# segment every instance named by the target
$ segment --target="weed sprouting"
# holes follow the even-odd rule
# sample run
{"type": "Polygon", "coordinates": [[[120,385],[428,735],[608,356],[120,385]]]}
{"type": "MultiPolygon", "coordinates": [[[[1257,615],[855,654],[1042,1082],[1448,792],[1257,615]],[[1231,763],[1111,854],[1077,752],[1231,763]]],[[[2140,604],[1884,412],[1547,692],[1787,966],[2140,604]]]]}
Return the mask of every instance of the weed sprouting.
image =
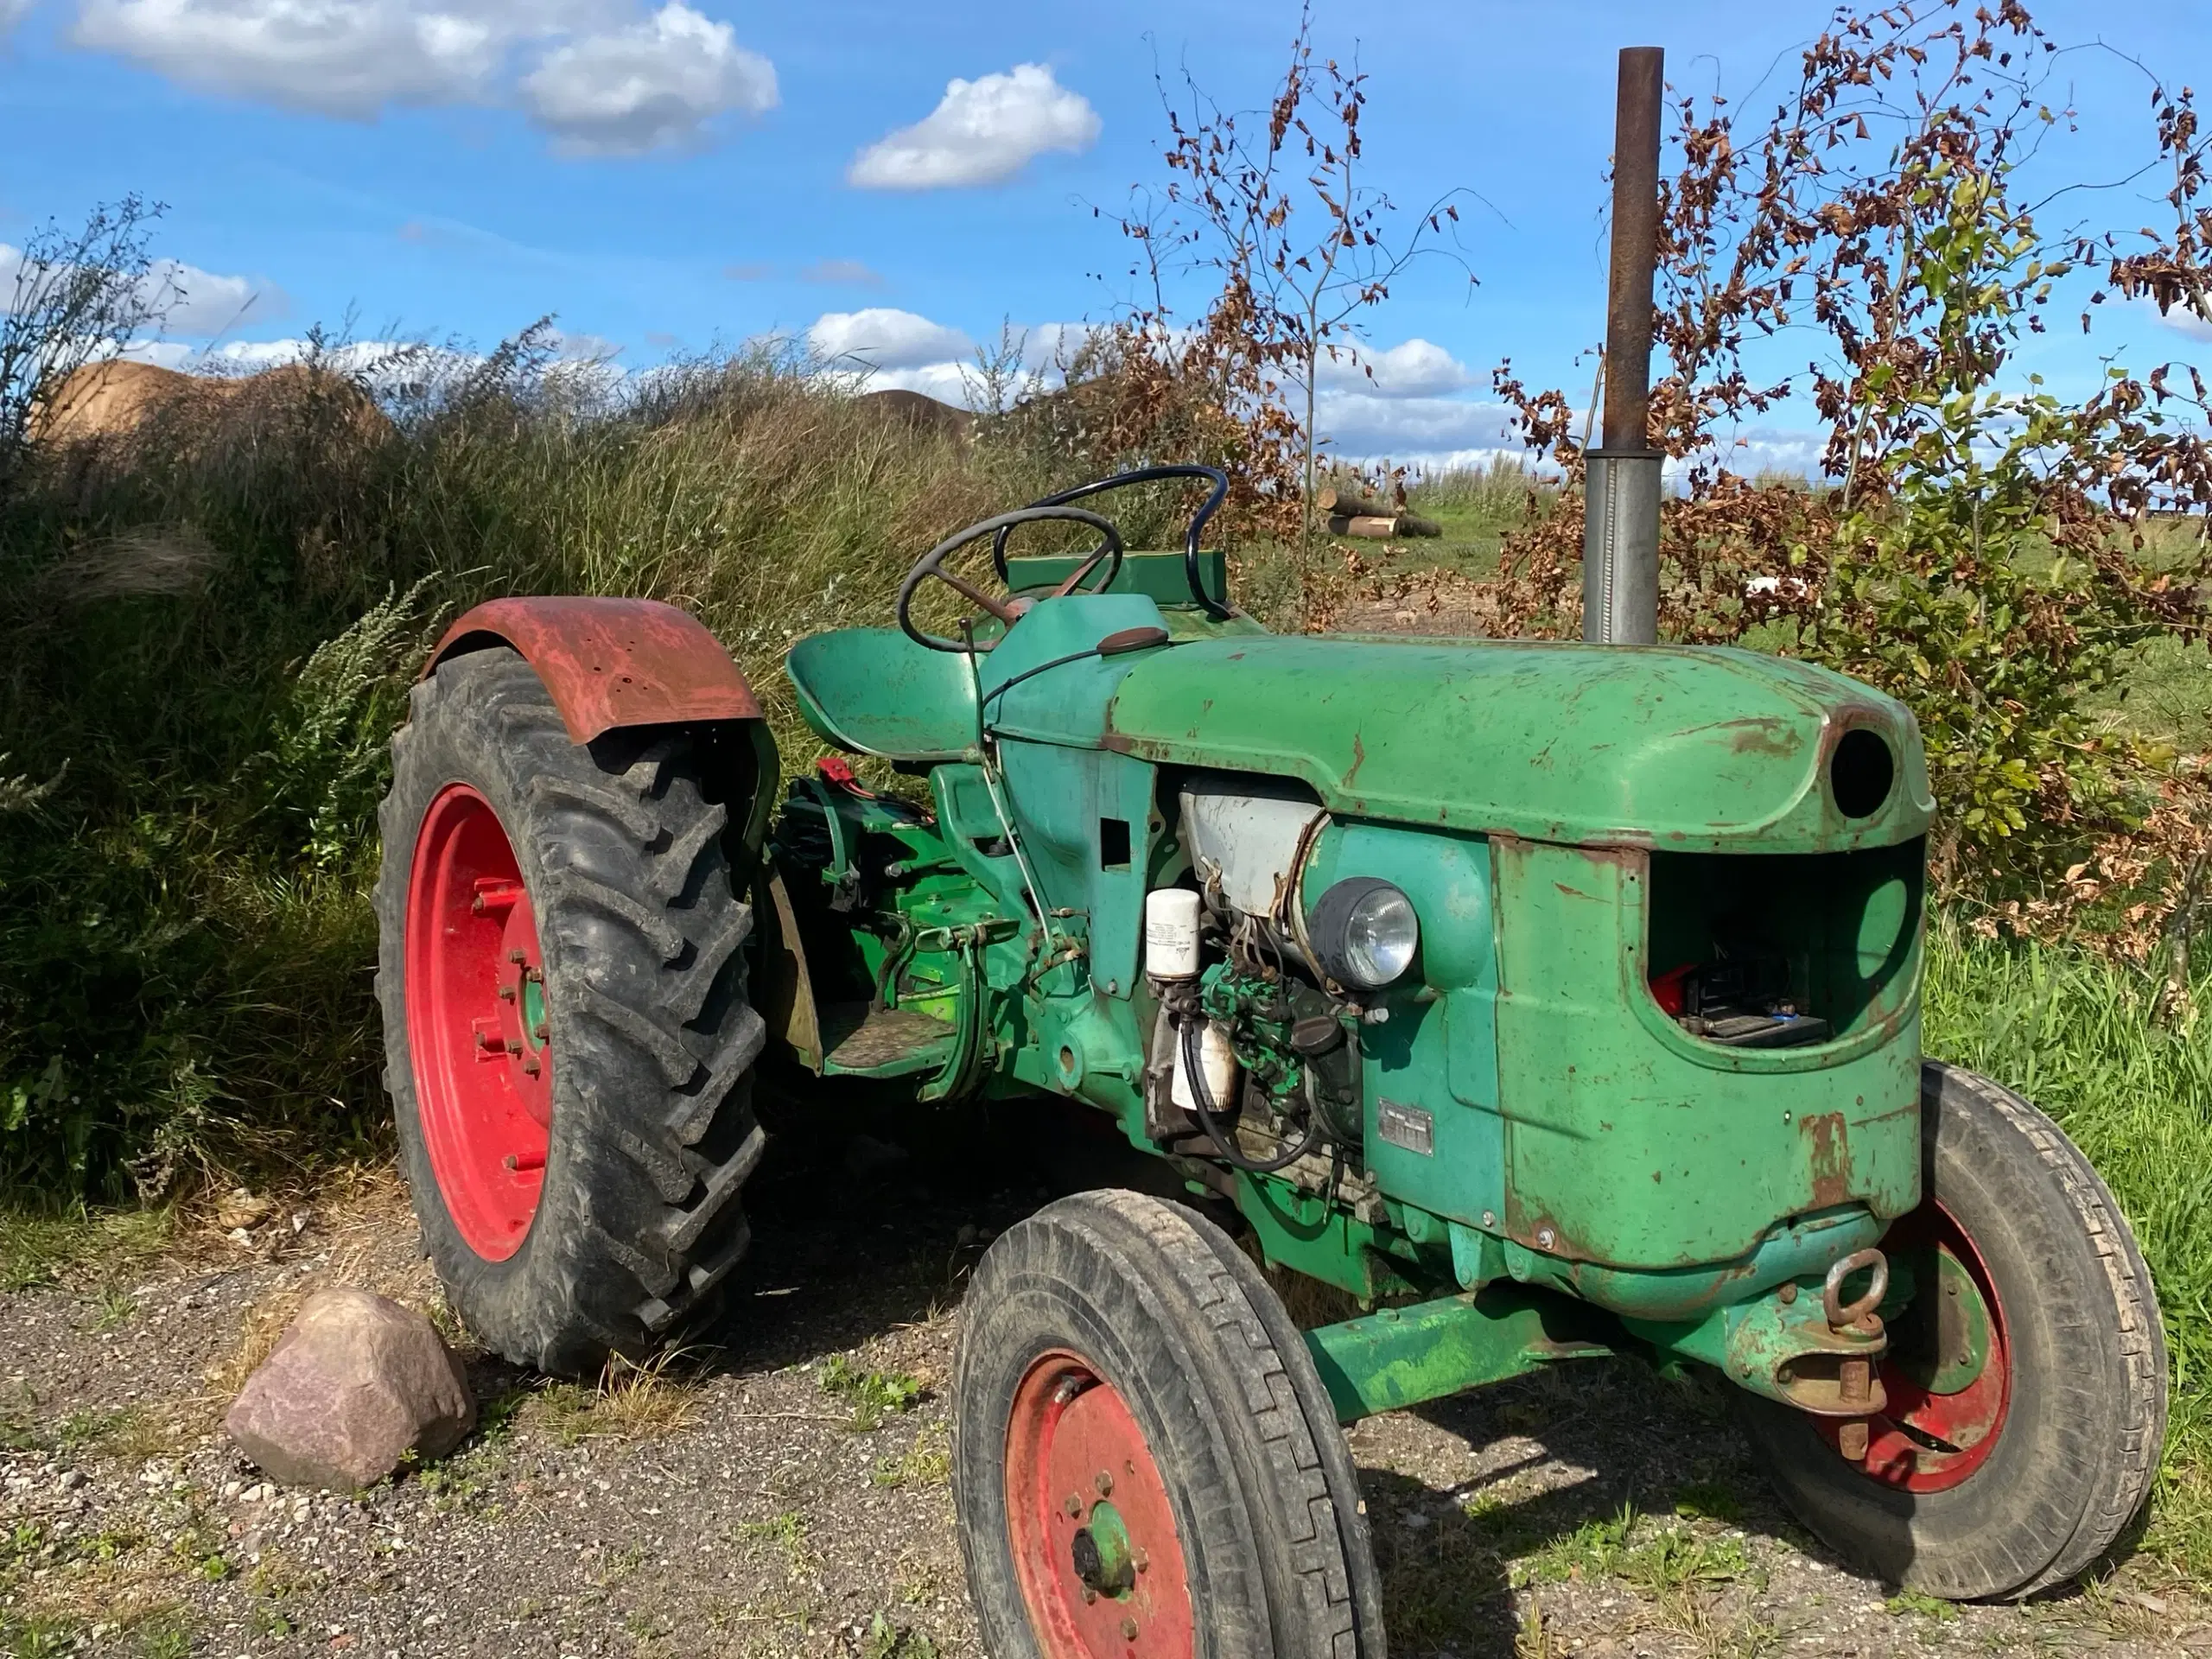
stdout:
{"type": "Polygon", "coordinates": [[[887,1415],[910,1411],[925,1395],[925,1385],[912,1374],[860,1370],[842,1354],[831,1356],[822,1366],[818,1379],[822,1392],[849,1405],[852,1412],[851,1429],[857,1433],[873,1432],[887,1415]]]}
{"type": "Polygon", "coordinates": [[[1636,1518],[1634,1509],[1625,1503],[1612,1516],[1587,1520],[1567,1534],[1552,1540],[1515,1565],[1512,1578],[1516,1588],[1532,1583],[1557,1583],[1594,1580],[1611,1576],[1621,1565],[1636,1518]]]}

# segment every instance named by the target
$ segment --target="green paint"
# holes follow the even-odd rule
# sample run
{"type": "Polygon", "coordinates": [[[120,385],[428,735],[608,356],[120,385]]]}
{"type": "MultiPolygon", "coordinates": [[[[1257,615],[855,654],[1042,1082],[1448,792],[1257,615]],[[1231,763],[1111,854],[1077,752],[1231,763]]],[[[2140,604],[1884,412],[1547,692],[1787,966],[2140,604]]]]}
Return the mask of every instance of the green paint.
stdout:
{"type": "MultiPolygon", "coordinates": [[[[1499,843],[1499,1111],[1504,1120],[1506,1188],[1501,1229],[1526,1247],[1597,1269],[1674,1270],[1713,1264],[1703,1300],[1623,1308],[1649,1317],[1681,1317],[1758,1286],[1732,1287],[1718,1270],[1746,1262],[1786,1218],[1851,1212],[1878,1221],[1908,1212],[1919,1201],[1919,958],[1916,927],[1837,1041],[1775,1051],[1730,1049],[1692,1039],[1663,1014],[1649,992],[1645,933],[1652,861],[1633,853],[1599,857],[1570,847],[1499,843]]],[[[1583,1294],[1601,1294],[1602,1276],[1586,1274],[1583,1294]]]]}
{"type": "MultiPolygon", "coordinates": [[[[1196,611],[1196,602],[1190,590],[1183,550],[1133,551],[1125,555],[1122,566],[1105,592],[1116,595],[1141,595],[1153,601],[1164,611],[1196,611]]],[[[1012,588],[1018,594],[1033,594],[1054,589],[1081,565],[1081,556],[1010,557],[1007,563],[1012,588]]],[[[1225,555],[1217,550],[1200,552],[1200,580],[1208,595],[1219,601],[1227,594],[1225,555]]]]}
{"type": "Polygon", "coordinates": [[[965,658],[923,648],[893,628],[844,629],[813,636],[794,645],[785,664],[804,719],[825,741],[851,753],[927,760],[972,758],[976,737],[976,691],[965,658]]]}
{"type": "Polygon", "coordinates": [[[1245,1174],[1237,1177],[1236,1198],[1268,1262],[1345,1290],[1365,1303],[1421,1288],[1421,1252],[1408,1237],[1376,1226],[1274,1178],[1245,1174]]]}
{"type": "Polygon", "coordinates": [[[1804,852],[1893,844],[1923,834],[1933,811],[1916,728],[1904,707],[1857,683],[1808,665],[1733,649],[1660,647],[1628,650],[1531,642],[1450,642],[1304,636],[1212,639],[1159,654],[1129,671],[1113,704],[1115,741],[1149,760],[1300,778],[1333,810],[1357,817],[1558,842],[1724,851],[1804,852]],[[1847,822],[1827,799],[1819,761],[1824,725],[1847,715],[1882,731],[1897,756],[1905,785],[1875,817],[1847,822]]]}
{"type": "Polygon", "coordinates": [[[534,978],[526,974],[524,977],[520,995],[521,1020],[525,1041],[533,1050],[541,1049],[545,1044],[540,1033],[546,1027],[548,1016],[542,978],[534,978]]]}
{"type": "Polygon", "coordinates": [[[1713,1367],[1736,1385],[1785,1403],[1830,1406],[1834,1403],[1837,1360],[1850,1356],[1878,1356],[1886,1347],[1886,1336],[1833,1332],[1826,1323],[1817,1281],[1715,1309],[1700,1321],[1669,1324],[1624,1317],[1622,1323],[1631,1335],[1665,1353],[1713,1367]]]}
{"type": "MultiPolygon", "coordinates": [[[[1917,1203],[1921,845],[1931,810],[1916,731],[1899,704],[1825,671],[1738,651],[1266,636],[1246,619],[1215,626],[1188,603],[1179,556],[1133,556],[1107,594],[1040,599],[972,664],[882,630],[847,630],[802,642],[790,660],[801,712],[826,741],[926,772],[927,810],[810,785],[796,791],[777,835],[791,889],[820,1003],[887,1005],[943,1020],[951,1035],[908,1084],[918,1100],[1054,1091],[1097,1106],[1149,1151],[1144,1087],[1157,1007],[1141,973],[1141,910],[1147,888],[1185,875],[1173,792],[1191,767],[1303,782],[1330,812],[1301,878],[1305,910],[1344,876],[1382,875],[1408,893],[1423,928],[1414,969],[1346,1016],[1364,1133],[1344,1162],[1366,1185],[1355,1211],[1311,1192],[1325,1173],[1235,1178],[1233,1192],[1266,1260],[1374,1301],[1462,1286],[1462,1294],[1333,1326],[1312,1338],[1340,1411],[1363,1415],[1592,1351],[1606,1308],[1670,1357],[1696,1358],[1770,1391],[1821,1338],[1780,1287],[1807,1283],[1917,1203]],[[1728,1048],[1685,1032],[1648,988],[1654,972],[1728,956],[1742,931],[1780,940],[1793,997],[1833,1027],[1825,1041],[1772,1051],[1728,1048]],[[1878,814],[1847,821],[1830,800],[1821,760],[1840,722],[1881,731],[1897,755],[1901,784],[1878,814]],[[1173,643],[1107,658],[1093,649],[1109,633],[1165,626],[1173,643]]],[[[1266,1084],[1296,1093],[1281,1013],[1249,972],[1211,976],[1205,995],[1266,1084]]],[[[1066,573],[1060,561],[1019,560],[1015,582],[1033,596],[1066,573]]]]}
{"type": "Polygon", "coordinates": [[[1963,1391],[1979,1379],[1988,1362],[1992,1337],[1992,1323],[1987,1304],[1971,1271],[1947,1249],[1937,1247],[1934,1305],[1905,1315],[1913,1324],[1910,1340],[1903,1328],[1899,1330],[1900,1368],[1932,1394],[1952,1395],[1963,1391]]]}
{"type": "Polygon", "coordinates": [[[1100,1501],[1093,1505],[1085,1522],[1096,1557],[1096,1569],[1084,1577],[1090,1586],[1103,1594],[1126,1599],[1134,1590],[1135,1579],[1135,1554],[1127,1526],[1116,1506],[1109,1501],[1100,1501]]]}
{"type": "Polygon", "coordinates": [[[1307,1345],[1340,1421],[1346,1423],[1505,1379],[1564,1359],[1604,1356],[1611,1350],[1592,1336],[1590,1317],[1565,1299],[1510,1286],[1376,1313],[1306,1332],[1307,1345]]]}

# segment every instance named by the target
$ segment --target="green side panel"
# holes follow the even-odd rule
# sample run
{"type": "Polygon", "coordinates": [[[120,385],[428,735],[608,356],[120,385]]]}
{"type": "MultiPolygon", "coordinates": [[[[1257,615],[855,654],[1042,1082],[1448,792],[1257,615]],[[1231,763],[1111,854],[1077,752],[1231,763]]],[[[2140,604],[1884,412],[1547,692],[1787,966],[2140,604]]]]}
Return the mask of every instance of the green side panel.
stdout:
{"type": "MultiPolygon", "coordinates": [[[[1859,1205],[1889,1218],[1910,1210],[1919,1198],[1919,931],[1916,899],[1903,931],[1832,1041],[1790,1048],[1733,1049],[1690,1037],[1661,1010],[1647,988],[1646,931],[1653,861],[1643,854],[1496,842],[1501,974],[1496,1033],[1507,1173],[1502,1231],[1549,1257],[1639,1269],[1673,1268],[1746,1257],[1778,1222],[1859,1205]]],[[[1764,866],[1802,882],[1780,897],[1798,901],[1811,956],[1827,937],[1838,950],[1856,951],[1859,936],[1847,916],[1816,912],[1878,893],[1895,868],[1917,868],[1918,848],[1873,855],[1862,880],[1845,878],[1853,859],[1760,861],[1738,874],[1739,887],[1761,880],[1764,866]]]]}
{"type": "Polygon", "coordinates": [[[1006,832],[980,765],[948,764],[937,766],[929,775],[940,835],[955,861],[990,894],[999,914],[1019,918],[1028,914],[1019,862],[1010,850],[994,850],[1007,846],[1006,832]]]}
{"type": "Polygon", "coordinates": [[[1305,876],[1304,896],[1309,909],[1337,880],[1374,875],[1395,882],[1411,899],[1422,928],[1422,949],[1414,971],[1373,1001],[1389,1014],[1386,1022],[1363,1027],[1365,1163],[1385,1194],[1437,1214],[1474,1224],[1504,1204],[1504,1126],[1499,1116],[1496,1027],[1497,965],[1491,898],[1494,884],[1490,842],[1480,837],[1365,823],[1337,823],[1322,833],[1305,876]],[[1394,1124],[1411,1122],[1427,1133],[1387,1133],[1381,1119],[1388,1102],[1394,1124]]]}
{"type": "Polygon", "coordinates": [[[897,629],[855,628],[816,634],[800,641],[787,656],[785,668],[805,721],[825,741],[849,752],[916,760],[972,758],[976,737],[975,682],[965,657],[922,648],[897,629]]]}
{"type": "Polygon", "coordinates": [[[1601,1357],[1611,1350],[1586,1334],[1592,1324],[1587,1313],[1556,1297],[1508,1285],[1402,1308],[1393,1308],[1306,1332],[1307,1345],[1340,1422],[1346,1423],[1503,1380],[1564,1359],[1601,1357]]]}
{"type": "Polygon", "coordinates": [[[1016,622],[979,664],[985,721],[991,733],[1096,749],[1104,731],[1107,709],[1122,682],[1137,664],[1163,652],[1166,646],[1103,658],[1085,653],[1110,634],[1137,628],[1162,629],[1163,613],[1150,599],[1136,595],[1074,596],[1042,600],[1016,622]]]}
{"type": "Polygon", "coordinates": [[[1270,1177],[1240,1174],[1236,1179],[1236,1202],[1249,1222],[1266,1262],[1344,1290],[1369,1305],[1382,1297],[1414,1291],[1421,1287],[1390,1259],[1389,1247],[1401,1242],[1338,1207],[1270,1177]]]}
{"type": "Polygon", "coordinates": [[[1091,982],[1109,996],[1127,997],[1137,976],[1147,860],[1154,833],[1154,769],[1148,764],[1109,752],[1002,740],[997,746],[1006,794],[1047,907],[1071,910],[1088,918],[1091,982]]]}
{"type": "Polygon", "coordinates": [[[1918,734],[1904,706],[1850,679],[1802,664],[1724,648],[1591,646],[1541,642],[1378,640],[1344,636],[1261,636],[1201,640],[1155,654],[1128,672],[1112,707],[1107,746],[1157,761],[1299,777],[1336,813],[1541,840],[1699,850],[1801,852],[1893,844],[1921,836],[1934,811],[1918,734]],[[1845,819],[1827,791],[1826,758],[1847,726],[1870,727],[1884,735],[1896,759],[1899,784],[1871,817],[1845,819]]]}
{"type": "MultiPolygon", "coordinates": [[[[1197,605],[1189,586],[1184,552],[1179,549],[1172,551],[1132,551],[1126,554],[1121,568],[1105,592],[1110,594],[1134,594],[1145,596],[1164,609],[1194,609],[1197,605]]],[[[1012,557],[1007,563],[1011,588],[1019,594],[1054,589],[1078,567],[1082,556],[1012,557]]],[[[1201,551],[1199,557],[1200,582],[1209,597],[1221,603],[1226,595],[1226,560],[1222,551],[1201,551]]]]}

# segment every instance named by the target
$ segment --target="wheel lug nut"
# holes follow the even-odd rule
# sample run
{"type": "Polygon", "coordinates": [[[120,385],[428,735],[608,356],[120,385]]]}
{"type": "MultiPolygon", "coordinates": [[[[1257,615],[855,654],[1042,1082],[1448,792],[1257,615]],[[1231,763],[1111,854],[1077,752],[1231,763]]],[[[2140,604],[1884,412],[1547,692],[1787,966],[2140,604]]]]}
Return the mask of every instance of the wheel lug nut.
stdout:
{"type": "Polygon", "coordinates": [[[1064,1507],[1066,1514],[1071,1517],[1079,1516],[1082,1510],[1082,1503],[1079,1495],[1071,1494],[1065,1502],[1064,1507]]]}
{"type": "Polygon", "coordinates": [[[1138,1623],[1133,1616],[1123,1618],[1121,1626],[1122,1634],[1126,1640],[1133,1641],[1136,1639],[1139,1630],[1138,1623]]]}
{"type": "Polygon", "coordinates": [[[1095,1588],[1086,1585],[1083,1590],[1083,1597],[1085,1603],[1090,1604],[1095,1603],[1097,1598],[1097,1592],[1095,1588]]]}
{"type": "Polygon", "coordinates": [[[515,1002],[518,993],[514,987],[503,985],[499,988],[497,994],[499,1000],[509,1002],[515,1002]]]}
{"type": "Polygon", "coordinates": [[[1102,1497],[1109,1496],[1113,1491],[1114,1483],[1113,1478],[1109,1472],[1101,1471],[1096,1478],[1094,1484],[1097,1492],[1102,1497]]]}
{"type": "Polygon", "coordinates": [[[527,960],[524,951],[518,948],[510,949],[505,957],[509,963],[515,965],[523,965],[527,960]]]}

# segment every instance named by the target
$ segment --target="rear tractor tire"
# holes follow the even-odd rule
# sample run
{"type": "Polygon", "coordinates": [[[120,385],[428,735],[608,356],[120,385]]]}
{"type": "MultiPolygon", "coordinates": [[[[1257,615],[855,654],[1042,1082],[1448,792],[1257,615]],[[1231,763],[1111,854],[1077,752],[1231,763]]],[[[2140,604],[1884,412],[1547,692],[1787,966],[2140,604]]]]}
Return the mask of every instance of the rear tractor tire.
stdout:
{"type": "Polygon", "coordinates": [[[982,1259],[966,1296],[955,1380],[953,1484],[969,1586],[988,1652],[1009,1659],[1385,1659],[1379,1587],[1351,1457],[1303,1340],[1251,1262],[1217,1229],[1178,1207],[1131,1192],[1087,1192],[1052,1205],[1001,1235],[982,1259]]]}
{"type": "Polygon", "coordinates": [[[486,1345],[513,1361],[564,1376],[595,1373],[611,1354],[640,1357],[702,1320],[750,1237],[737,1194],[764,1148],[750,1094],[765,1028],[745,997],[749,910],[733,889],[723,845],[726,808],[705,798],[697,743],[681,731],[613,732],[582,747],[571,741],[542,682],[518,653],[498,647],[450,658],[413,690],[409,719],[393,741],[394,781],[379,812],[385,856],[374,897],[380,936],[377,982],[402,1159],[426,1247],[456,1312],[486,1345]]]}
{"type": "Polygon", "coordinates": [[[2121,1544],[2143,1510],[2161,1453],[2167,1408],[2167,1355],[2149,1272],[2108,1189],[2060,1128],[2024,1098],[1966,1070],[1929,1061],[1923,1072],[1923,1204],[1892,1228],[1883,1248],[1912,1274],[1914,1300],[1891,1325],[1891,1351],[1879,1364],[1888,1411],[1870,1420],[1866,1458],[1846,1461],[1836,1427],[1757,1395],[1738,1395],[1746,1430],[1769,1478],[1802,1522],[1842,1556],[1903,1587],[1954,1599],[2018,1599],[2071,1581],[2121,1544]]]}

